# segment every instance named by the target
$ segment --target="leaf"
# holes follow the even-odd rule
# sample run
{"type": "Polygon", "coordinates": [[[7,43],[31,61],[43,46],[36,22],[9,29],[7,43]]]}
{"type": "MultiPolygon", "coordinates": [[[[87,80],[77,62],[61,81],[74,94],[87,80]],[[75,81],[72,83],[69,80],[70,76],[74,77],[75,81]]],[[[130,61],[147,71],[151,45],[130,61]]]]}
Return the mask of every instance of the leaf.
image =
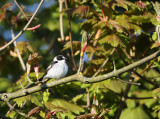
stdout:
{"type": "Polygon", "coordinates": [[[14,99],[14,100],[20,108],[24,102],[30,101],[36,105],[40,107],[42,107],[43,106],[41,102],[42,97],[43,96],[38,93],[36,93],[26,96],[14,99]]]}
{"type": "Polygon", "coordinates": [[[42,109],[42,107],[36,107],[34,108],[28,112],[28,115],[29,117],[36,113],[40,112],[42,109]]]}
{"type": "Polygon", "coordinates": [[[117,4],[115,5],[125,8],[128,12],[128,6],[130,6],[135,7],[136,5],[131,2],[130,2],[126,0],[116,0],[117,4]]]}
{"type": "Polygon", "coordinates": [[[117,47],[120,43],[121,45],[121,42],[119,38],[116,34],[110,34],[112,35],[108,35],[98,41],[100,42],[98,43],[102,44],[107,43],[113,46],[113,47],[117,47]]]}
{"type": "MultiPolygon", "coordinates": [[[[150,91],[136,91],[138,92],[134,92],[137,98],[138,97],[153,97],[153,93],[150,91]]],[[[146,105],[146,107],[151,108],[156,101],[156,99],[148,99],[146,100],[139,100],[139,104],[144,105],[146,105]]]]}
{"type": "Polygon", "coordinates": [[[43,59],[43,57],[42,56],[38,56],[38,53],[32,53],[29,57],[27,63],[31,65],[32,65],[36,64],[43,59]]]}
{"type": "Polygon", "coordinates": [[[74,17],[74,15],[78,15],[86,17],[89,15],[90,11],[90,7],[86,5],[81,5],[83,6],[77,6],[79,7],[72,8],[65,10],[65,13],[70,14],[72,14],[74,17]]]}
{"type": "Polygon", "coordinates": [[[152,93],[155,94],[159,96],[160,94],[160,88],[157,88],[153,90],[152,93]]]}
{"type": "MultiPolygon", "coordinates": [[[[78,50],[81,48],[81,42],[79,41],[73,41],[73,49],[78,50]]],[[[68,42],[63,46],[65,47],[61,50],[63,51],[70,48],[71,46],[71,44],[72,43],[68,42]]]]}
{"type": "Polygon", "coordinates": [[[102,65],[100,64],[104,63],[105,60],[104,59],[100,59],[100,58],[96,60],[92,60],[89,62],[97,65],[102,65]]]}
{"type": "Polygon", "coordinates": [[[152,43],[151,49],[155,48],[160,46],[160,43],[158,41],[156,42],[153,44],[152,43]]]}
{"type": "Polygon", "coordinates": [[[0,90],[0,91],[4,91],[11,86],[11,82],[8,80],[6,79],[8,78],[5,78],[1,77],[0,80],[0,85],[1,83],[0,90]]]}
{"type": "Polygon", "coordinates": [[[18,43],[17,41],[17,46],[15,47],[15,51],[17,49],[21,52],[29,51],[32,52],[34,51],[32,46],[31,46],[30,42],[23,41],[19,41],[18,43]]]}
{"type": "Polygon", "coordinates": [[[47,90],[43,92],[43,100],[45,104],[47,101],[48,101],[50,93],[48,89],[47,90]]]}
{"type": "Polygon", "coordinates": [[[15,117],[17,113],[16,112],[12,110],[11,112],[6,115],[7,117],[14,118],[15,117]]]}
{"type": "Polygon", "coordinates": [[[155,41],[158,39],[157,34],[156,32],[153,32],[152,39],[155,41]]]}
{"type": "Polygon", "coordinates": [[[150,118],[146,112],[140,107],[139,107],[132,109],[128,108],[123,110],[121,115],[120,118],[121,119],[150,119],[150,118]]]}
{"type": "Polygon", "coordinates": [[[101,29],[98,29],[96,33],[95,38],[96,40],[100,38],[101,34],[101,29]]]}
{"type": "Polygon", "coordinates": [[[98,115],[98,119],[99,119],[104,115],[108,113],[110,113],[108,112],[112,109],[106,108],[108,109],[103,109],[103,110],[99,116],[98,115]]]}
{"type": "Polygon", "coordinates": [[[112,28],[114,28],[119,32],[123,32],[124,30],[122,26],[118,24],[119,23],[114,20],[109,20],[109,23],[108,23],[112,30],[112,28]]]}
{"type": "Polygon", "coordinates": [[[146,8],[146,4],[140,0],[140,1],[137,2],[137,5],[141,8],[143,9],[146,8]]]}
{"type": "Polygon", "coordinates": [[[6,16],[4,12],[0,10],[0,23],[4,18],[5,20],[6,16]]]}
{"type": "Polygon", "coordinates": [[[77,116],[76,119],[85,119],[88,118],[86,119],[91,118],[89,119],[95,118],[96,115],[94,114],[82,114],[84,115],[77,116]]]}
{"type": "Polygon", "coordinates": [[[84,112],[84,109],[82,107],[72,103],[64,100],[62,99],[53,99],[51,103],[52,104],[47,105],[46,103],[46,107],[50,109],[51,110],[55,109],[55,107],[61,107],[65,109],[66,110],[67,109],[69,111],[73,112],[77,114],[81,114],[79,113],[84,112]]]}
{"type": "Polygon", "coordinates": [[[10,2],[7,3],[0,8],[3,9],[12,8],[10,7],[14,4],[10,2]]]}
{"type": "Polygon", "coordinates": [[[10,7],[14,4],[9,2],[5,4],[0,8],[0,22],[4,19],[6,18],[6,9],[8,8],[12,8],[10,7]]]}

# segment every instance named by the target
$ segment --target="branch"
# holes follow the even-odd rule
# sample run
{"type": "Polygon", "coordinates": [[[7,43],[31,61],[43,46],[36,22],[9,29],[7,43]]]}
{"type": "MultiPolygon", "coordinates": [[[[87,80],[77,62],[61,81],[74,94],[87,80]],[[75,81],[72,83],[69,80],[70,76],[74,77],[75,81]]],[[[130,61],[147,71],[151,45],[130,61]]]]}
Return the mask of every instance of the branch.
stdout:
{"type": "Polygon", "coordinates": [[[159,99],[160,97],[154,96],[152,97],[127,97],[125,98],[130,99],[141,100],[148,99],[159,99]]]}
{"type": "MultiPolygon", "coordinates": [[[[71,54],[74,67],[77,72],[77,66],[74,58],[73,45],[72,37],[71,28],[70,15],[68,13],[68,18],[69,30],[69,34],[71,47],[71,54]]],[[[67,1],[65,0],[65,6],[67,10],[68,8],[67,1]]]]}
{"type": "Polygon", "coordinates": [[[63,14],[61,13],[63,8],[63,4],[64,0],[58,0],[59,2],[60,16],[59,21],[60,19],[60,32],[62,41],[64,42],[64,37],[63,24],[63,14]]]}
{"type": "Polygon", "coordinates": [[[84,76],[79,73],[73,75],[57,80],[51,81],[53,82],[48,82],[45,84],[38,85],[27,89],[22,89],[12,93],[4,93],[0,94],[0,101],[8,101],[12,99],[28,95],[39,91],[42,90],[53,87],[59,85],[74,81],[79,81],[83,83],[94,83],[109,79],[109,78],[116,77],[116,76],[128,71],[145,63],[148,61],[149,61],[159,56],[160,56],[160,51],[158,51],[154,53],[149,56],[146,57],[134,63],[117,70],[111,72],[101,76],[93,77],[89,78],[84,76]]]}
{"type": "MultiPolygon", "coordinates": [[[[124,107],[125,103],[126,100],[128,96],[127,96],[131,87],[131,84],[128,84],[126,87],[126,88],[121,99],[121,102],[119,107],[117,111],[115,119],[119,119],[122,111],[124,107]]],[[[133,82],[133,79],[129,79],[132,80],[129,82],[133,82]]]]}
{"type": "MultiPolygon", "coordinates": [[[[14,41],[14,46],[16,49],[16,50],[18,57],[19,60],[23,70],[25,71],[26,69],[24,62],[18,48],[16,48],[17,44],[17,43],[18,42],[14,41]]],[[[11,27],[12,40],[13,39],[15,38],[13,37],[15,37],[13,32],[13,28],[11,27]]]]}
{"type": "Polygon", "coordinates": [[[17,5],[21,12],[27,20],[28,22],[28,19],[24,12],[23,11],[23,10],[19,5],[16,0],[14,0],[15,4],[17,5]]]}
{"type": "Polygon", "coordinates": [[[13,110],[20,115],[24,117],[32,119],[37,119],[33,117],[29,117],[27,114],[23,113],[16,109],[7,101],[8,102],[6,102],[8,106],[9,106],[11,110],[13,110]]]}
{"type": "MultiPolygon", "coordinates": [[[[109,60],[109,56],[99,68],[96,73],[91,77],[93,77],[97,76],[97,75],[106,64],[109,60]]],[[[111,57],[112,55],[115,51],[115,49],[113,49],[110,54],[111,57]]]]}
{"type": "Polygon", "coordinates": [[[41,1],[38,6],[36,10],[28,22],[25,26],[16,36],[16,37],[9,42],[5,45],[1,47],[0,46],[0,51],[4,50],[6,48],[11,44],[22,35],[23,32],[26,31],[26,30],[34,18],[41,6],[44,1],[45,0],[41,0],[41,1]]]}

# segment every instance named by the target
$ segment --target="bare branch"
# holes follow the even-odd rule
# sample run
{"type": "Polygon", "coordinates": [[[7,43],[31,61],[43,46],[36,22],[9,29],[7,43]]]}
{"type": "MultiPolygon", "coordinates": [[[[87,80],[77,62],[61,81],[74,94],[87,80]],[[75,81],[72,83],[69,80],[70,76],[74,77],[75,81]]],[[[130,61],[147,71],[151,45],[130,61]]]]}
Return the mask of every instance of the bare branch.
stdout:
{"type": "Polygon", "coordinates": [[[128,82],[123,80],[118,77],[117,79],[124,83],[132,85],[136,85],[140,86],[141,84],[140,83],[128,82]]]}
{"type": "MultiPolygon", "coordinates": [[[[109,56],[99,68],[96,73],[91,77],[94,77],[98,75],[98,74],[101,70],[106,64],[109,60],[109,56]]],[[[113,49],[110,54],[110,57],[115,51],[115,49],[113,49]]]]}
{"type": "Polygon", "coordinates": [[[117,70],[106,74],[101,76],[93,77],[89,78],[82,75],[78,73],[61,79],[52,81],[53,82],[48,82],[45,84],[43,84],[31,87],[32,88],[22,89],[12,93],[4,93],[0,94],[0,100],[3,101],[8,101],[12,99],[20,97],[34,93],[39,91],[42,90],[53,87],[55,86],[64,84],[70,82],[75,81],[79,81],[83,83],[93,83],[98,82],[109,79],[109,78],[116,77],[116,76],[133,69],[134,68],[139,66],[159,56],[160,56],[160,51],[158,51],[154,53],[149,56],[146,57],[134,63],[117,70]]]}
{"type": "MultiPolygon", "coordinates": [[[[17,44],[16,40],[15,42],[14,40],[14,46],[15,46],[18,57],[19,60],[23,70],[24,72],[26,69],[25,65],[20,53],[18,48],[16,48],[17,44]]],[[[12,40],[15,38],[12,26],[11,28],[12,40]]]]}
{"type": "Polygon", "coordinates": [[[19,5],[16,0],[14,0],[14,1],[20,10],[21,12],[27,20],[28,22],[28,19],[23,10],[19,5]]]}
{"type": "Polygon", "coordinates": [[[16,109],[7,101],[8,102],[6,102],[8,106],[9,106],[11,110],[14,110],[16,112],[20,115],[24,117],[32,119],[37,119],[33,117],[29,117],[27,114],[23,113],[16,109]]]}
{"type": "Polygon", "coordinates": [[[127,97],[125,98],[130,99],[141,100],[146,99],[159,99],[160,97],[154,96],[152,97],[127,97]]]}
{"type": "MultiPolygon", "coordinates": [[[[159,87],[159,85],[149,80],[148,80],[136,71],[134,69],[132,72],[143,80],[155,86],[155,87],[159,87]]],[[[128,65],[128,63],[127,63],[119,52],[120,51],[116,50],[119,56],[123,61],[125,65],[128,65]]],[[[149,66],[150,67],[152,63],[153,65],[153,61],[154,62],[156,58],[154,58],[151,62],[149,66]]],[[[145,68],[144,72],[146,70],[145,68]]]]}
{"type": "Polygon", "coordinates": [[[45,0],[41,0],[41,1],[38,6],[34,13],[28,22],[25,26],[16,36],[16,37],[9,42],[5,45],[1,47],[0,46],[0,51],[4,50],[6,48],[16,40],[21,36],[24,31],[26,31],[26,30],[34,18],[41,6],[44,1],[45,0]]]}
{"type": "MultiPolygon", "coordinates": [[[[69,34],[71,47],[71,54],[74,67],[77,72],[77,66],[74,58],[73,45],[72,37],[71,28],[70,15],[68,13],[68,18],[69,30],[69,34]]],[[[67,10],[68,8],[67,1],[65,0],[65,6],[67,10]]]]}
{"type": "Polygon", "coordinates": [[[64,36],[63,23],[63,14],[61,14],[61,13],[63,9],[63,4],[64,0],[59,0],[59,4],[60,14],[59,21],[60,19],[60,32],[62,41],[64,42],[64,36]]]}

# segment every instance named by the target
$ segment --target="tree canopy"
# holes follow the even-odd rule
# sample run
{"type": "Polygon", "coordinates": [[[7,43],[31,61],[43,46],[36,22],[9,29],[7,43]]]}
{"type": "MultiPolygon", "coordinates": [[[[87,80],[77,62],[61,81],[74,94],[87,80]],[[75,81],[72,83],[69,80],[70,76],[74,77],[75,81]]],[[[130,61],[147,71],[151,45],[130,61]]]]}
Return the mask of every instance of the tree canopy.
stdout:
{"type": "Polygon", "coordinates": [[[88,119],[92,118],[99,119],[155,119],[160,118],[160,67],[159,63],[160,57],[160,52],[159,48],[160,44],[160,3],[153,1],[149,1],[113,0],[29,0],[16,0],[12,1],[8,0],[3,0],[0,4],[0,118],[16,118],[20,119],[29,118],[34,119],[38,118],[75,119],[88,119]],[[43,82],[38,81],[43,75],[55,56],[64,55],[67,59],[69,70],[65,77],[57,80],[53,79],[43,82]]]}

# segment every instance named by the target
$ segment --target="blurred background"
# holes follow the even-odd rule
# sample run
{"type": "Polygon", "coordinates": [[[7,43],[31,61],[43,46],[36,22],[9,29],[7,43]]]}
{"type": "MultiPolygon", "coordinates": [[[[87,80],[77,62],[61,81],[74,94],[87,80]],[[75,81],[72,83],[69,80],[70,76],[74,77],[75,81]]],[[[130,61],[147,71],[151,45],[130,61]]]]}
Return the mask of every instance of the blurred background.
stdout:
{"type": "MultiPolygon", "coordinates": [[[[68,58],[67,62],[69,69],[67,76],[69,76],[76,73],[79,64],[80,54],[82,52],[81,47],[83,48],[82,32],[85,31],[88,33],[87,46],[83,57],[84,59],[84,64],[82,72],[84,76],[91,77],[104,75],[114,70],[113,63],[115,61],[116,68],[119,69],[135,62],[159,50],[158,33],[154,30],[159,24],[159,14],[160,10],[159,3],[153,3],[156,1],[148,1],[114,0],[68,0],[62,4],[63,10],[60,12],[60,2],[57,0],[45,0],[29,27],[30,29],[38,25],[41,26],[34,30],[27,29],[16,41],[16,47],[14,43],[0,52],[0,93],[9,93],[19,90],[28,84],[26,63],[30,54],[37,53],[40,60],[36,61],[39,71],[39,78],[43,75],[46,69],[55,56],[61,54],[68,58]],[[20,62],[18,56],[17,51],[18,49],[23,61],[25,68],[20,62]],[[63,16],[63,25],[62,30],[60,27],[60,16],[63,16]],[[73,59],[71,50],[71,46],[73,46],[73,51],[74,61],[73,59]],[[63,29],[64,33],[64,38],[63,40],[61,33],[63,29]]],[[[36,118],[60,118],[64,119],[83,118],[114,119],[156,119],[160,118],[160,105],[159,98],[160,87],[159,89],[160,81],[159,72],[160,68],[159,59],[154,59],[134,69],[135,72],[131,71],[126,72],[119,76],[119,78],[111,78],[104,81],[91,84],[83,84],[79,82],[72,82],[58,86],[23,97],[11,100],[10,102],[17,109],[24,113],[28,116],[32,116],[36,118]],[[140,85],[141,86],[125,83],[130,81],[140,85]],[[30,111],[36,108],[38,113],[31,113],[30,111]]],[[[22,30],[33,14],[39,4],[40,0],[22,0],[24,1],[17,0],[17,2],[26,15],[24,16],[23,14],[15,3],[16,0],[0,0],[0,47],[2,47],[9,42],[12,38],[11,30],[13,30],[15,36],[22,30]]],[[[5,102],[0,102],[0,116],[4,117],[5,116],[13,118],[28,118],[9,109],[5,102]]],[[[37,79],[33,63],[29,76],[32,81],[36,83],[37,79]]]]}

